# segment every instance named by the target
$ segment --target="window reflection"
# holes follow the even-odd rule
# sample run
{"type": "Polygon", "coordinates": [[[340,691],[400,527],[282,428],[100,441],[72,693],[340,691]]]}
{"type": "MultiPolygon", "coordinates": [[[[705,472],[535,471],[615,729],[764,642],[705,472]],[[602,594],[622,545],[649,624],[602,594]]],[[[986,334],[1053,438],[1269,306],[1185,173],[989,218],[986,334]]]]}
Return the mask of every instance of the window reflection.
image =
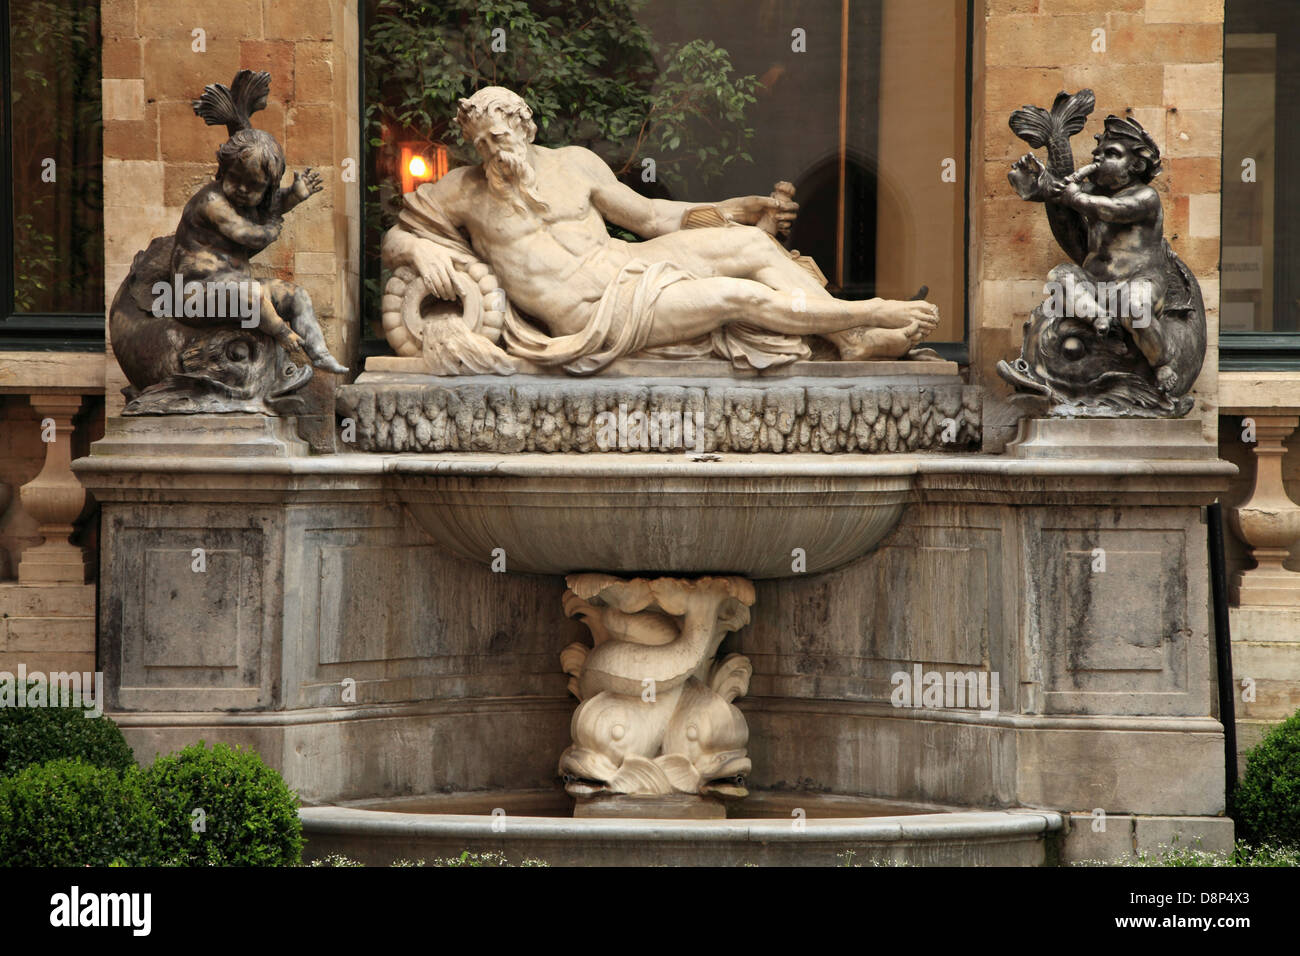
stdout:
{"type": "Polygon", "coordinates": [[[103,313],[102,148],[99,5],[61,0],[10,0],[9,88],[0,103],[10,136],[13,311],[17,313],[103,313]]]}
{"type": "Polygon", "coordinates": [[[1300,156],[1300,102],[1297,97],[1300,69],[1300,11],[1292,0],[1228,0],[1225,10],[1221,298],[1220,331],[1294,333],[1300,330],[1300,241],[1291,222],[1300,211],[1300,191],[1293,177],[1277,177],[1278,169],[1295,168],[1300,156]]]}

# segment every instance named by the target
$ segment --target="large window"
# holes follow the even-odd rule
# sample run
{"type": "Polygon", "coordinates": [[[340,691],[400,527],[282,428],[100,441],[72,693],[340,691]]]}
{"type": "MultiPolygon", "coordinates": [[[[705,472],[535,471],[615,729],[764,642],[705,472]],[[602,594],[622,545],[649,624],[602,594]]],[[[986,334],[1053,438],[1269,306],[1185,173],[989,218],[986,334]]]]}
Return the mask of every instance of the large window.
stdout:
{"type": "Polygon", "coordinates": [[[1300,167],[1300,6],[1293,0],[1228,0],[1225,7],[1221,297],[1221,368],[1300,368],[1300,235],[1295,222],[1300,213],[1300,186],[1293,172],[1300,167]]]}
{"type": "Polygon", "coordinates": [[[412,159],[425,180],[476,158],[460,141],[451,119],[457,99],[485,85],[506,85],[521,93],[534,109],[543,147],[579,143],[597,152],[629,186],[643,194],[686,201],[706,201],[747,194],[768,195],[779,180],[792,181],[801,210],[788,246],[815,258],[836,296],[910,298],[925,284],[944,321],[932,340],[952,357],[965,357],[966,165],[968,134],[968,3],[960,0],[735,0],[628,0],[624,3],[529,0],[530,17],[499,15],[496,2],[452,0],[436,5],[370,0],[364,6],[367,173],[367,316],[378,313],[379,237],[394,220],[401,195],[422,181],[411,176],[412,159]]]}
{"type": "Polygon", "coordinates": [[[0,348],[28,347],[63,348],[102,347],[104,302],[101,87],[99,4],[62,0],[11,0],[0,20],[0,65],[4,81],[0,104],[0,275],[0,348]]]}

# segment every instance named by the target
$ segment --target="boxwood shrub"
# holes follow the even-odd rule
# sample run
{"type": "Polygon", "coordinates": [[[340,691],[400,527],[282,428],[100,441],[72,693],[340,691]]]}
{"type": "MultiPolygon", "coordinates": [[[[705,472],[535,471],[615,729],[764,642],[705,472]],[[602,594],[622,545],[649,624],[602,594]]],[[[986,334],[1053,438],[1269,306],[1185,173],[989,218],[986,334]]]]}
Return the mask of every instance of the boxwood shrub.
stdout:
{"type": "Polygon", "coordinates": [[[65,759],[27,767],[13,776],[0,778],[0,866],[67,866],[150,865],[159,862],[160,820],[146,792],[141,773],[134,765],[124,771],[92,765],[81,760],[65,759]]]}
{"type": "Polygon", "coordinates": [[[1254,844],[1271,844],[1291,848],[1300,848],[1300,712],[1297,712],[1266,735],[1260,743],[1248,753],[1246,769],[1236,791],[1231,810],[1238,840],[1254,844]]]}
{"type": "Polygon", "coordinates": [[[146,785],[161,818],[164,856],[182,865],[289,866],[299,865],[304,842],[296,797],[276,771],[264,764],[258,753],[218,743],[210,749],[202,742],[158,759],[145,771],[146,785]]]}
{"type": "MultiPolygon", "coordinates": [[[[10,776],[27,767],[62,758],[78,758],[93,766],[123,770],[137,766],[132,752],[116,724],[106,716],[88,717],[80,707],[51,706],[31,707],[0,706],[0,776],[10,776]]],[[[33,690],[39,682],[29,682],[28,699],[32,699],[33,690]]],[[[48,701],[48,686],[41,698],[48,701]]]]}

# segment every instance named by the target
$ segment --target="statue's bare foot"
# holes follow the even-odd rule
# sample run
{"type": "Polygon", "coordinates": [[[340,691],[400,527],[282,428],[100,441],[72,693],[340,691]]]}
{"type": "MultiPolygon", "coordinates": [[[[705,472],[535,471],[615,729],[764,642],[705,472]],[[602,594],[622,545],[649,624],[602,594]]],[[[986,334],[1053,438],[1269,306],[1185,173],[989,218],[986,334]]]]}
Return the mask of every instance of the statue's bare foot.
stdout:
{"type": "Polygon", "coordinates": [[[348,367],[342,365],[336,360],[328,352],[321,356],[311,356],[312,365],[320,369],[340,374],[345,374],[349,371],[348,367]]]}
{"type": "Polygon", "coordinates": [[[1162,392],[1169,393],[1178,385],[1178,377],[1176,371],[1169,365],[1163,365],[1155,370],[1157,386],[1162,392]]]}
{"type": "Polygon", "coordinates": [[[830,334],[825,337],[835,344],[839,350],[841,360],[854,361],[900,359],[924,338],[925,333],[919,322],[914,322],[906,328],[899,329],[860,327],[830,334]]]}

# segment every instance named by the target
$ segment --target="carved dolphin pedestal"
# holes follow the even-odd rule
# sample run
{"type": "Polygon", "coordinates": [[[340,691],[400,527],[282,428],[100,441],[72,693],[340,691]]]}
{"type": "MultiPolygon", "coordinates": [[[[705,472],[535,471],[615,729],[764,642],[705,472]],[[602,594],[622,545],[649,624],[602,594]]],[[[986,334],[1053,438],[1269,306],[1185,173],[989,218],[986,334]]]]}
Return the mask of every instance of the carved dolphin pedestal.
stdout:
{"type": "Polygon", "coordinates": [[[573,744],[563,752],[558,765],[568,792],[578,799],[575,816],[725,817],[722,800],[747,796],[744,780],[753,765],[746,754],[749,732],[744,716],[731,702],[746,693],[753,668],[745,656],[734,654],[714,660],[725,634],[747,625],[755,595],[752,583],[741,577],[668,578],[623,580],[604,574],[568,575],[564,604],[566,616],[581,618],[591,631],[595,646],[571,643],[560,656],[572,693],[582,701],[571,721],[573,744]]]}

